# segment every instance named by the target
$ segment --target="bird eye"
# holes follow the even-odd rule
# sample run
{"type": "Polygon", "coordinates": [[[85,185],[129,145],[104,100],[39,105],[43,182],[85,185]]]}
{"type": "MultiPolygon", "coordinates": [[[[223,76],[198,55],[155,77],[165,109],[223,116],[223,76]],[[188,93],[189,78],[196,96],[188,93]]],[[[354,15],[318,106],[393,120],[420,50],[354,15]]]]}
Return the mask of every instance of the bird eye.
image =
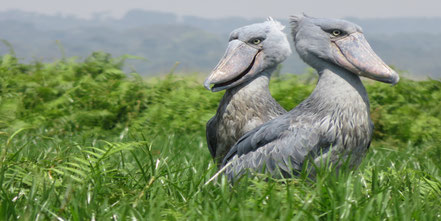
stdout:
{"type": "Polygon", "coordinates": [[[338,36],[342,34],[343,33],[339,30],[333,30],[332,33],[333,36],[338,36]]]}
{"type": "Polygon", "coordinates": [[[253,39],[252,42],[253,44],[257,45],[261,43],[261,39],[255,38],[257,39],[253,39]]]}

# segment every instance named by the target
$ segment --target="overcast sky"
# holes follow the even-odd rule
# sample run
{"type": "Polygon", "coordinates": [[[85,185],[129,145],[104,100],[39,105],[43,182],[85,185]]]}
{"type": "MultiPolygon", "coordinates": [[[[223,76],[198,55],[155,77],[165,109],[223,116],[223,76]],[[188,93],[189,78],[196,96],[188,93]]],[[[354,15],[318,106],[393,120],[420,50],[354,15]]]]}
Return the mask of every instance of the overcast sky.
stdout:
{"type": "Polygon", "coordinates": [[[348,16],[365,18],[388,17],[405,17],[412,16],[437,17],[441,16],[441,0],[327,0],[216,0],[1,0],[0,7],[0,11],[12,9],[17,9],[48,14],[55,14],[60,13],[66,15],[73,15],[84,18],[89,18],[95,13],[107,13],[111,16],[116,17],[121,17],[126,12],[131,9],[158,10],[156,11],[172,12],[181,15],[190,15],[213,18],[233,16],[248,17],[246,18],[272,16],[276,18],[286,18],[290,15],[304,12],[312,16],[323,17],[335,17],[339,18],[348,16]]]}

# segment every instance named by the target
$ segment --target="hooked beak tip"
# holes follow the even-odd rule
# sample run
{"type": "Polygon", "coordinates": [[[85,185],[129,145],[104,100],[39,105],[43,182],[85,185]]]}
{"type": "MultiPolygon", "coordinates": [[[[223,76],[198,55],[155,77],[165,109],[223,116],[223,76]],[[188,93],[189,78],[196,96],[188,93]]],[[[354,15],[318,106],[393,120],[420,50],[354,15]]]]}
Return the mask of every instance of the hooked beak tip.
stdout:
{"type": "Polygon", "coordinates": [[[210,84],[211,84],[209,79],[206,79],[204,82],[204,86],[206,89],[211,91],[210,84]]]}
{"type": "Polygon", "coordinates": [[[395,74],[391,82],[391,85],[394,86],[395,85],[399,82],[400,78],[398,74],[395,74]]]}

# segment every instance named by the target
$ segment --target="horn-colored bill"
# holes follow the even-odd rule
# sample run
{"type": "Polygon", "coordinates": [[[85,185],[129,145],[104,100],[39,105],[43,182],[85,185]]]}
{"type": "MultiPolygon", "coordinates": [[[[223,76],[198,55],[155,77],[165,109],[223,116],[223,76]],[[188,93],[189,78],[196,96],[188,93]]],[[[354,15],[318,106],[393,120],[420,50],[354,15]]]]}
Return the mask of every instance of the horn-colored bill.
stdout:
{"type": "Polygon", "coordinates": [[[333,41],[333,49],[334,57],[337,63],[348,70],[359,75],[379,81],[392,84],[396,84],[399,80],[399,76],[396,72],[383,62],[383,61],[372,49],[362,33],[356,32],[345,37],[333,41]]]}
{"type": "Polygon", "coordinates": [[[205,81],[204,86],[209,90],[214,91],[212,92],[223,90],[228,88],[233,87],[243,82],[248,79],[258,71],[257,65],[262,63],[262,54],[260,50],[245,43],[239,40],[232,40],[229,44],[224,56],[205,81]],[[210,84],[214,84],[214,86],[210,89],[210,84]]]}

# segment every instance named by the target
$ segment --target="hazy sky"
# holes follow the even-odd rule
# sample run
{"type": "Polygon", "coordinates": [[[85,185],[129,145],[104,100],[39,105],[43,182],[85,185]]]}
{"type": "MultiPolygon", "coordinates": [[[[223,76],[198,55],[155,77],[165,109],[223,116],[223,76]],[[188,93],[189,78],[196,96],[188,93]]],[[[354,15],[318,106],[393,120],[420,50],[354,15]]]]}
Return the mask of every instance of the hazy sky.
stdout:
{"type": "Polygon", "coordinates": [[[101,0],[1,0],[0,7],[0,11],[4,11],[10,9],[20,9],[26,11],[40,12],[46,14],[55,14],[59,13],[67,15],[74,15],[80,17],[87,18],[91,17],[93,13],[103,12],[115,17],[121,17],[127,11],[131,9],[157,10],[167,12],[173,12],[182,15],[190,15],[213,18],[232,16],[248,17],[246,18],[272,16],[276,18],[285,18],[290,15],[304,12],[313,16],[322,17],[361,17],[365,18],[386,17],[423,16],[430,17],[441,16],[441,0],[327,0],[215,0],[101,0]]]}

